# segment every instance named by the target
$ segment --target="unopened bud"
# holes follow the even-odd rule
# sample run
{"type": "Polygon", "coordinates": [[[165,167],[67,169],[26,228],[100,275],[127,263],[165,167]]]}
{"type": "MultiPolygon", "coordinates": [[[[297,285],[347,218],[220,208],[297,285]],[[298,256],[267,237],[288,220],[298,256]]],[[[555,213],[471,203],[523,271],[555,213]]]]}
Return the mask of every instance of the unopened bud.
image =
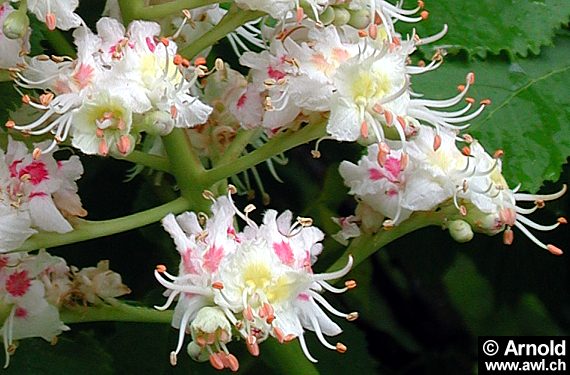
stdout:
{"type": "Polygon", "coordinates": [[[350,13],[350,21],[349,19],[348,24],[358,29],[365,29],[372,23],[371,14],[369,10],[365,9],[361,9],[359,10],[355,10],[350,13]]]}
{"type": "Polygon", "coordinates": [[[470,225],[466,221],[462,220],[455,220],[450,222],[448,227],[451,237],[456,241],[460,243],[464,243],[469,241],[473,238],[474,234],[470,225]]]}
{"type": "Polygon", "coordinates": [[[334,7],[334,20],[332,21],[333,25],[338,26],[342,26],[348,23],[351,19],[351,14],[347,9],[338,7],[334,7]]]}
{"type": "Polygon", "coordinates": [[[10,39],[19,39],[24,37],[29,29],[29,19],[25,11],[16,10],[12,12],[8,15],[4,21],[3,28],[3,32],[6,37],[10,39]]]}

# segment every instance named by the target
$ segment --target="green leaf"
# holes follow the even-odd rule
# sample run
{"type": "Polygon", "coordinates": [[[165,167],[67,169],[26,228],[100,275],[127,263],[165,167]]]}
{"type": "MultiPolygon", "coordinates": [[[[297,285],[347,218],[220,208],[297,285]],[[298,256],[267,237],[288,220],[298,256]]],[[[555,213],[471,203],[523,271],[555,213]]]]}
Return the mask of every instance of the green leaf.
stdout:
{"type": "Polygon", "coordinates": [[[503,161],[503,173],[511,187],[521,182],[523,190],[537,191],[544,180],[556,181],[559,177],[561,168],[570,154],[570,61],[570,34],[566,33],[556,38],[554,47],[546,48],[540,56],[508,62],[498,59],[481,62],[469,62],[447,61],[438,71],[419,77],[414,83],[414,89],[427,97],[442,98],[454,95],[452,82],[461,83],[465,78],[466,73],[473,70],[476,74],[476,85],[469,94],[479,99],[490,98],[494,103],[473,121],[473,125],[468,131],[477,137],[490,153],[497,149],[502,149],[506,152],[503,161]],[[439,82],[446,82],[446,88],[441,88],[439,82]]]}
{"type": "Polygon", "coordinates": [[[92,334],[81,332],[73,334],[67,333],[60,336],[57,345],[53,346],[44,340],[37,338],[22,340],[11,359],[9,368],[1,373],[8,375],[38,374],[51,375],[81,374],[86,375],[92,374],[103,375],[115,373],[112,366],[112,358],[103,348],[98,340],[94,338],[92,334]]]}
{"type": "MultiPolygon", "coordinates": [[[[429,19],[412,26],[417,28],[419,36],[424,37],[438,33],[444,24],[448,24],[449,31],[446,37],[434,44],[444,46],[451,51],[460,49],[465,50],[471,55],[476,54],[484,58],[488,52],[497,54],[505,50],[511,55],[527,56],[529,51],[538,55],[542,46],[550,46],[556,31],[561,25],[570,22],[570,2],[566,0],[545,0],[539,1],[517,0],[504,1],[488,0],[465,0],[443,1],[429,0],[425,2],[429,15],[429,19]]],[[[433,45],[427,46],[432,49],[433,45]]]]}

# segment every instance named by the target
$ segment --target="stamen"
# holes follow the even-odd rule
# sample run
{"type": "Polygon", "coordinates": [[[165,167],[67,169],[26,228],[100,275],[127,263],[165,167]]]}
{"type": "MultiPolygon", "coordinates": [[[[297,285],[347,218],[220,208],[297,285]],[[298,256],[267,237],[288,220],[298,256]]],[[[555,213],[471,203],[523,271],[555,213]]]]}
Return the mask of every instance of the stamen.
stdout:
{"type": "Polygon", "coordinates": [[[342,354],[346,352],[347,351],[347,347],[343,344],[339,342],[336,345],[336,351],[342,354]]]}

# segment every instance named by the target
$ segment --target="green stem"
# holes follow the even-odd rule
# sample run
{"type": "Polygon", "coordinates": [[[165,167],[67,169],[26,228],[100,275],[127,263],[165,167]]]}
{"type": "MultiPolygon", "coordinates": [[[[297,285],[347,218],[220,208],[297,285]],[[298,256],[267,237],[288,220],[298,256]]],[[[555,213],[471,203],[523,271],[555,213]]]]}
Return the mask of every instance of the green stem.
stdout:
{"type": "Polygon", "coordinates": [[[0,82],[12,81],[12,79],[8,70],[0,69],[0,82]]]}
{"type": "Polygon", "coordinates": [[[219,159],[216,161],[216,165],[225,164],[232,162],[239,158],[242,154],[245,149],[252,139],[256,138],[261,134],[262,129],[258,129],[246,130],[240,129],[235,137],[219,159]]]}
{"type": "Polygon", "coordinates": [[[212,184],[205,184],[203,178],[205,170],[189,139],[187,134],[183,129],[175,128],[171,133],[163,138],[163,142],[168,158],[171,162],[171,172],[175,177],[182,196],[186,198],[191,206],[191,210],[209,212],[209,202],[202,197],[202,192],[212,184]]]}
{"type": "Polygon", "coordinates": [[[66,323],[79,323],[101,321],[143,322],[146,323],[171,323],[174,310],[160,311],[152,308],[132,306],[117,301],[110,305],[104,305],[85,308],[79,306],[71,309],[67,308],[60,312],[61,319],[66,323]]]}
{"type": "Polygon", "coordinates": [[[326,272],[330,272],[338,270],[342,268],[346,265],[349,255],[352,255],[354,262],[352,267],[353,269],[376,252],[391,242],[405,235],[421,228],[433,225],[441,226],[446,216],[446,209],[439,212],[417,212],[397,226],[387,230],[382,229],[377,233],[373,235],[367,234],[363,234],[352,241],[341,257],[336,260],[334,264],[330,266],[326,272]]]}
{"type": "Polygon", "coordinates": [[[216,43],[219,40],[225,37],[240,26],[248,22],[263,16],[265,13],[257,11],[251,11],[240,9],[234,5],[215,27],[211,29],[191,44],[179,51],[179,53],[189,59],[192,59],[202,51],[216,43]]]}
{"type": "Polygon", "coordinates": [[[78,219],[78,224],[72,232],[62,234],[50,232],[44,232],[38,233],[29,238],[17,251],[31,251],[39,249],[64,245],[106,236],[137,228],[159,221],[165,216],[170,213],[179,213],[189,209],[189,203],[185,198],[181,197],[166,204],[144,211],[123,217],[109,220],[99,221],[90,221],[78,219]]]}
{"type": "Polygon", "coordinates": [[[248,169],[275,156],[300,145],[322,137],[326,135],[324,123],[322,122],[308,125],[301,129],[294,132],[290,131],[276,136],[272,138],[265,144],[256,150],[235,160],[221,164],[212,169],[205,172],[203,179],[206,185],[210,185],[216,182],[248,169]]]}
{"type": "Polygon", "coordinates": [[[158,156],[135,150],[135,151],[124,157],[119,157],[120,160],[125,160],[151,168],[159,171],[170,172],[170,164],[168,159],[164,157],[158,156]]]}
{"type": "Polygon", "coordinates": [[[144,0],[119,0],[123,20],[127,23],[137,19],[152,20],[157,20],[180,12],[185,9],[193,9],[213,4],[219,3],[221,0],[181,0],[164,2],[160,4],[146,5],[145,4],[144,0]]]}

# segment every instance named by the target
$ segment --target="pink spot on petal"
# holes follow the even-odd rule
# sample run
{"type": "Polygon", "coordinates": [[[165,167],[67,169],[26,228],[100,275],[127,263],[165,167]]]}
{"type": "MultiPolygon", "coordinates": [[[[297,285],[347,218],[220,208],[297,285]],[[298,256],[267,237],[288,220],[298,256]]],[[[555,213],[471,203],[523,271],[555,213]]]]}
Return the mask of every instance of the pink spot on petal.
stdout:
{"type": "Polygon", "coordinates": [[[91,66],[86,64],[81,64],[78,69],[73,75],[73,79],[80,88],[82,89],[90,85],[92,76],[95,69],[91,66]]]}
{"type": "Polygon", "coordinates": [[[376,181],[386,178],[382,172],[383,171],[377,170],[379,169],[370,168],[369,171],[369,178],[374,181],[376,181]]]}
{"type": "Polygon", "coordinates": [[[5,257],[0,257],[0,270],[2,270],[8,263],[8,257],[3,256],[5,257]]]}
{"type": "Polygon", "coordinates": [[[285,73],[270,66],[269,68],[268,66],[267,72],[269,77],[276,80],[279,80],[285,77],[286,75],[286,73],[285,73]]]}
{"type": "Polygon", "coordinates": [[[15,311],[15,316],[19,318],[26,318],[28,315],[28,311],[25,309],[21,307],[17,307],[15,311]]]}
{"type": "Polygon", "coordinates": [[[310,300],[310,298],[307,294],[303,293],[300,293],[297,297],[299,300],[308,301],[310,300]]]}
{"type": "Polygon", "coordinates": [[[31,194],[30,192],[29,198],[31,199],[37,197],[46,197],[47,195],[47,193],[43,192],[32,192],[31,194]]]}
{"type": "Polygon", "coordinates": [[[24,168],[19,171],[18,177],[20,178],[25,175],[30,175],[30,182],[34,185],[38,184],[49,178],[49,174],[46,167],[44,163],[40,161],[34,161],[24,168]]]}
{"type": "Polygon", "coordinates": [[[247,100],[247,96],[248,95],[244,94],[240,96],[237,102],[237,106],[240,110],[244,106],[247,100]]]}
{"type": "Polygon", "coordinates": [[[223,247],[212,246],[204,255],[204,267],[207,271],[212,272],[216,271],[218,267],[220,262],[224,255],[223,247]]]}
{"type": "Polygon", "coordinates": [[[388,157],[384,165],[384,168],[392,175],[394,179],[397,179],[400,173],[401,169],[401,163],[399,159],[391,157],[388,157]]]}
{"type": "Polygon", "coordinates": [[[16,177],[18,174],[17,170],[18,166],[23,160],[21,158],[20,160],[16,160],[12,162],[9,166],[10,176],[12,177],[16,177]]]}
{"type": "Polygon", "coordinates": [[[195,274],[197,273],[191,258],[192,253],[192,249],[188,248],[181,256],[182,260],[182,265],[185,273],[190,274],[195,274]]]}
{"type": "Polygon", "coordinates": [[[15,297],[20,297],[24,295],[28,290],[31,285],[31,281],[28,277],[27,271],[24,270],[19,272],[15,272],[10,275],[6,281],[5,290],[10,294],[15,297]]]}
{"type": "Polygon", "coordinates": [[[293,251],[288,243],[281,241],[281,243],[273,243],[273,248],[276,254],[279,258],[283,264],[290,265],[292,265],[294,261],[293,251]]]}
{"type": "Polygon", "coordinates": [[[154,52],[156,47],[156,46],[150,37],[146,37],[145,41],[146,41],[147,46],[151,52],[154,52]]]}

